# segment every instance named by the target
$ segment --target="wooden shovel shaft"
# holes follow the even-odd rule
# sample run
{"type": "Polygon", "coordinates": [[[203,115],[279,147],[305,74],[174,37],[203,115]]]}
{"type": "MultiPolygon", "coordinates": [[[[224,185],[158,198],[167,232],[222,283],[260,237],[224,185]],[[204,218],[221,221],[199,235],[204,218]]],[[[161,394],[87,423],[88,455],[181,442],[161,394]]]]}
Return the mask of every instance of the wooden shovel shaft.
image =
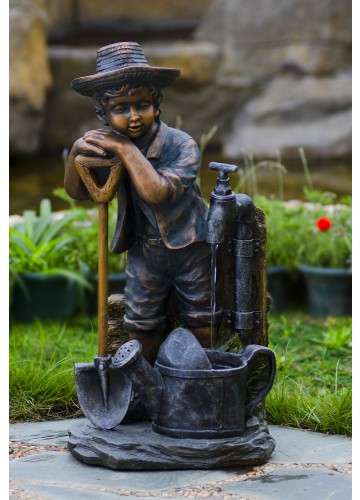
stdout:
{"type": "Polygon", "coordinates": [[[108,314],[108,203],[99,203],[99,221],[98,244],[98,356],[107,356],[107,334],[108,326],[107,322],[108,314]]]}
{"type": "Polygon", "coordinates": [[[107,357],[108,303],[108,202],[110,202],[115,194],[121,180],[125,173],[124,167],[121,161],[115,157],[106,158],[95,156],[86,156],[78,155],[75,159],[75,167],[93,200],[98,203],[99,211],[98,254],[98,357],[107,357]],[[110,168],[109,176],[105,184],[100,184],[96,175],[96,168],[105,167],[110,168]]]}

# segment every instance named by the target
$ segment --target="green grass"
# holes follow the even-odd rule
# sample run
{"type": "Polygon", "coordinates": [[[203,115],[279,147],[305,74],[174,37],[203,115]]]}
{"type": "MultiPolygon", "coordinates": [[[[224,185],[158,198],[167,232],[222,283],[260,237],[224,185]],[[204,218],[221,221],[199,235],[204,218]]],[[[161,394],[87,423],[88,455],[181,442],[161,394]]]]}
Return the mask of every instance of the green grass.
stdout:
{"type": "Polygon", "coordinates": [[[334,392],[341,388],[347,388],[351,386],[351,318],[347,317],[341,318],[335,318],[319,319],[298,314],[290,315],[270,315],[269,320],[270,325],[269,334],[270,342],[269,347],[274,350],[277,358],[277,381],[283,381],[284,377],[307,387],[309,392],[313,395],[317,394],[319,390],[328,389],[334,392]]]}
{"type": "MultiPolygon", "coordinates": [[[[268,423],[295,427],[333,434],[351,434],[351,318],[337,318],[317,319],[297,312],[284,315],[270,315],[270,346],[275,352],[277,359],[277,371],[274,386],[266,400],[266,417],[268,423]]],[[[73,418],[81,416],[74,385],[73,366],[76,362],[91,362],[97,350],[97,320],[79,316],[66,323],[39,322],[28,325],[12,323],[10,331],[10,422],[73,418]]]]}
{"type": "Polygon", "coordinates": [[[270,348],[274,349],[277,359],[277,372],[273,389],[266,399],[266,413],[268,423],[284,425],[328,433],[352,435],[351,342],[351,318],[337,318],[317,319],[299,314],[287,315],[270,316],[270,348]]]}
{"type": "Polygon", "coordinates": [[[85,318],[77,318],[67,324],[55,322],[38,322],[31,324],[13,324],[10,330],[10,355],[9,368],[10,422],[46,420],[77,417],[82,414],[77,400],[74,382],[73,367],[75,362],[92,362],[93,357],[96,353],[97,345],[97,329],[96,320],[92,321],[85,318]]]}
{"type": "Polygon", "coordinates": [[[328,389],[323,390],[314,395],[309,392],[307,387],[291,383],[284,384],[280,383],[276,383],[266,400],[266,419],[269,424],[283,425],[303,429],[332,434],[351,435],[352,423],[352,395],[351,388],[343,388],[334,392],[328,389]]]}

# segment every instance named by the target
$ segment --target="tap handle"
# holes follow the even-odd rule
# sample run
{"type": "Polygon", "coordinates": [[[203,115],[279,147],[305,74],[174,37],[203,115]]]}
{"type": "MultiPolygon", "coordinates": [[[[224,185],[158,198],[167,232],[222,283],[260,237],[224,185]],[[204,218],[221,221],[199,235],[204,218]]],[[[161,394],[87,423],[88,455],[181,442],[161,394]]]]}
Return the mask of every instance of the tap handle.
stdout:
{"type": "Polygon", "coordinates": [[[209,168],[213,170],[217,170],[219,173],[219,178],[222,179],[226,177],[226,174],[236,172],[239,168],[235,165],[223,163],[214,162],[210,162],[209,164],[209,168]]]}

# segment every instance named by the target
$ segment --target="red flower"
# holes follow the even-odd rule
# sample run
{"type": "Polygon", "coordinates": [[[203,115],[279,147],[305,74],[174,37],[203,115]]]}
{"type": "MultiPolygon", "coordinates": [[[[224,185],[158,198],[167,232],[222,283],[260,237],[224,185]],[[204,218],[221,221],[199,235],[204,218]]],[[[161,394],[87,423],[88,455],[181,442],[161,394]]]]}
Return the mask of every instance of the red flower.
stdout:
{"type": "Polygon", "coordinates": [[[322,217],[318,219],[316,223],[317,226],[320,231],[326,231],[330,229],[332,225],[331,220],[326,217],[322,217]]]}

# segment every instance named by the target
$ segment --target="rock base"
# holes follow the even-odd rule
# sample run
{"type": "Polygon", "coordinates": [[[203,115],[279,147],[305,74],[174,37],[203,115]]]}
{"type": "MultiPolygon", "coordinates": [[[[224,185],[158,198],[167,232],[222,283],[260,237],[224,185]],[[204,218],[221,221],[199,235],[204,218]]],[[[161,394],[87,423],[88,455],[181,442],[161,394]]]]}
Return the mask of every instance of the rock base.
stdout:
{"type": "Polygon", "coordinates": [[[69,430],[69,436],[68,447],[75,458],[87,464],[104,466],[115,470],[165,470],[188,469],[206,469],[263,464],[268,461],[275,447],[275,441],[270,435],[265,424],[259,424],[247,429],[242,436],[222,439],[177,439],[161,435],[153,431],[150,422],[143,422],[131,424],[122,424],[111,430],[100,430],[95,428],[87,421],[73,425],[69,430]]]}

